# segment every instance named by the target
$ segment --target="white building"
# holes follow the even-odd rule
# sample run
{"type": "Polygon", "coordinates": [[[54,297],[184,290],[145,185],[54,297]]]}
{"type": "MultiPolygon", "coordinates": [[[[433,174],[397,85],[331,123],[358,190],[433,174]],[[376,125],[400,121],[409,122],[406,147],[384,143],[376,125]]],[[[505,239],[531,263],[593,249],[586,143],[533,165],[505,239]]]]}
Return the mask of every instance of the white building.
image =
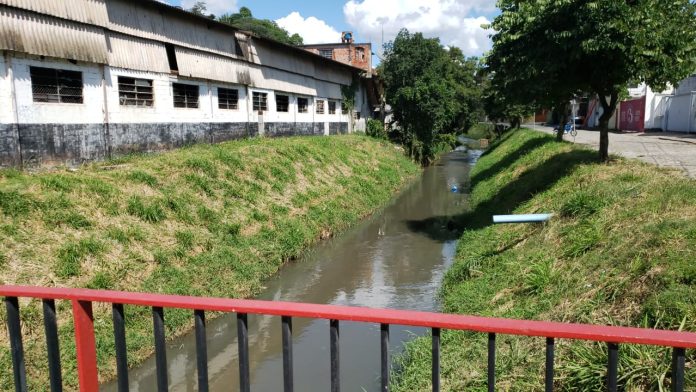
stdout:
{"type": "Polygon", "coordinates": [[[0,0],[0,166],[21,166],[60,163],[75,164],[131,152],[167,149],[198,142],[215,142],[257,135],[329,135],[364,128],[364,118],[371,110],[360,76],[360,69],[321,57],[301,49],[238,31],[231,27],[152,0],[0,0]],[[354,83],[358,84],[354,108],[348,108],[341,93],[354,83]]]}

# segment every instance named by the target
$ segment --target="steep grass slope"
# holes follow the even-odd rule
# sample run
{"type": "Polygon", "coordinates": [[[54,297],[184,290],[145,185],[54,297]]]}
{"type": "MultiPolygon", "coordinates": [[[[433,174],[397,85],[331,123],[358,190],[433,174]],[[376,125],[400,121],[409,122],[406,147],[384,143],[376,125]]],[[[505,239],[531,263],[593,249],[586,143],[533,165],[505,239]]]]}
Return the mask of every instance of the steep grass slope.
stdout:
{"type": "MultiPolygon", "coordinates": [[[[343,229],[387,202],[420,169],[390,145],[366,137],[343,136],[247,140],[214,145],[201,145],[155,155],[130,157],[87,166],[79,170],[29,174],[11,170],[0,171],[0,283],[75,287],[245,298],[261,291],[263,281],[313,243],[343,229]]],[[[45,389],[47,369],[40,301],[21,302],[30,390],[45,389]]],[[[126,307],[129,359],[131,365],[140,361],[153,350],[150,309],[126,307]]],[[[101,304],[96,307],[99,364],[103,379],[111,376],[115,368],[110,308],[101,304]]],[[[64,380],[71,391],[76,389],[73,334],[69,303],[58,302],[64,380]]],[[[11,390],[12,377],[7,337],[5,332],[0,338],[0,388],[11,390]]],[[[167,336],[178,334],[190,327],[191,312],[166,311],[167,336]]],[[[0,321],[5,326],[5,314],[2,306],[0,321]]]]}
{"type": "MultiPolygon", "coordinates": [[[[472,211],[458,218],[463,230],[455,263],[444,279],[441,294],[444,312],[525,319],[678,329],[696,331],[696,182],[676,173],[631,160],[617,159],[606,165],[594,162],[596,153],[530,130],[522,130],[505,136],[477,163],[472,173],[472,211]],[[546,225],[490,225],[492,214],[510,212],[552,212],[556,216],[546,225]]],[[[443,332],[443,390],[486,390],[486,338],[483,334],[443,332]]],[[[545,339],[498,336],[498,390],[524,391],[543,390],[545,339]]],[[[606,368],[606,345],[559,340],[557,344],[556,389],[568,391],[602,391],[606,368]]],[[[623,345],[620,351],[620,389],[627,391],[648,391],[669,390],[670,349],[623,345]]],[[[421,339],[407,347],[395,391],[429,390],[430,352],[429,339],[421,339]]],[[[689,351],[687,361],[688,386],[696,389],[695,353],[689,351]]]]}

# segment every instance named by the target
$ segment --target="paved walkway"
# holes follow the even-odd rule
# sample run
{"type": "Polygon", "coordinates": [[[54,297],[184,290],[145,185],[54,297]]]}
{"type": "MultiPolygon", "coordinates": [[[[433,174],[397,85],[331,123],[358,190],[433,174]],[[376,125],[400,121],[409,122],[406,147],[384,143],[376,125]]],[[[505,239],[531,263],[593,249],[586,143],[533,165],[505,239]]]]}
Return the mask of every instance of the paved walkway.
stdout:
{"type": "MultiPolygon", "coordinates": [[[[696,178],[696,134],[660,132],[644,133],[609,133],[609,153],[637,159],[660,166],[681,169],[690,177],[696,178]]],[[[591,130],[579,130],[576,139],[566,133],[563,139],[591,146],[597,150],[599,143],[599,131],[591,130]]],[[[525,127],[548,133],[556,134],[552,127],[527,124],[525,127]]]]}

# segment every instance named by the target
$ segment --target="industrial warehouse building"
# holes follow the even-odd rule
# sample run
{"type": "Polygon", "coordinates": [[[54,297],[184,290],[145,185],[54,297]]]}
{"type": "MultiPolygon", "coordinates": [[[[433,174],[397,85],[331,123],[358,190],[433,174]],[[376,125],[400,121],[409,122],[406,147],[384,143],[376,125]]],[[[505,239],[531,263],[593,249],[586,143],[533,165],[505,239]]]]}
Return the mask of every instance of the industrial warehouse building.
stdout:
{"type": "Polygon", "coordinates": [[[32,166],[48,164],[77,164],[133,152],[162,150],[194,143],[212,143],[249,136],[324,135],[349,132],[364,127],[364,119],[371,111],[360,69],[328,59],[301,49],[239,31],[231,27],[152,0],[0,0],[0,166],[32,166]]]}

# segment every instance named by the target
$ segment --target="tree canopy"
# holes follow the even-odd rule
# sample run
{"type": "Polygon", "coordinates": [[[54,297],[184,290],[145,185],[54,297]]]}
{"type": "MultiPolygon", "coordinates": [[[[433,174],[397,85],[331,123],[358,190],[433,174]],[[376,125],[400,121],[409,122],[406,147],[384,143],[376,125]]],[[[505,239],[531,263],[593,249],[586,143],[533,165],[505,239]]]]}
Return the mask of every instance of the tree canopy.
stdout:
{"type": "Polygon", "coordinates": [[[689,0],[637,0],[615,1],[588,0],[500,0],[499,5],[502,12],[490,26],[497,32],[493,37],[493,48],[487,60],[489,72],[493,75],[491,83],[508,103],[557,106],[579,92],[597,93],[604,112],[600,119],[600,159],[608,158],[608,121],[617,106],[620,93],[629,83],[644,82],[656,89],[661,89],[668,83],[675,84],[696,70],[696,4],[689,0]]]}
{"type": "Polygon", "coordinates": [[[249,31],[259,36],[276,40],[291,45],[303,45],[303,38],[298,34],[289,35],[288,31],[277,25],[277,22],[267,19],[260,19],[254,18],[250,9],[246,7],[241,7],[237,13],[223,15],[217,19],[221,22],[226,23],[238,29],[242,30],[249,31]]]}
{"type": "Polygon", "coordinates": [[[386,45],[385,58],[381,68],[386,87],[386,101],[392,108],[396,126],[390,136],[407,147],[412,157],[426,164],[434,157],[440,136],[467,129],[475,122],[480,111],[480,93],[475,78],[478,63],[476,59],[466,58],[457,47],[444,48],[437,39],[427,39],[420,33],[411,34],[405,28],[397,36],[394,41],[386,45]]]}

